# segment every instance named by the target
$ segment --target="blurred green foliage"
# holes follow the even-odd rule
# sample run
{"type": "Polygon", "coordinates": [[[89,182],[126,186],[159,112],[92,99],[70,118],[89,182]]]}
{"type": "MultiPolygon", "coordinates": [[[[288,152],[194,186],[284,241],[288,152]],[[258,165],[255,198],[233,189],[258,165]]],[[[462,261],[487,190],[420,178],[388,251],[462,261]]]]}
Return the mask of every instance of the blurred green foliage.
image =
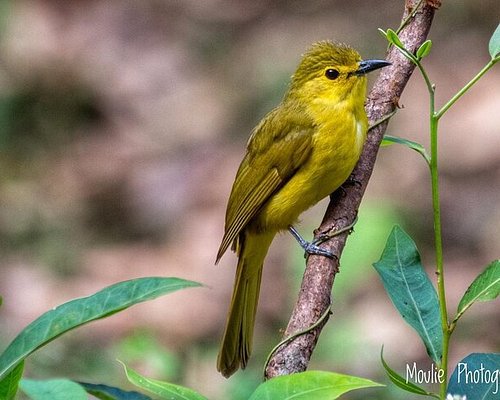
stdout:
{"type": "Polygon", "coordinates": [[[168,347],[162,344],[158,341],[158,337],[146,328],[142,329],[138,329],[122,339],[114,345],[114,354],[116,354],[116,358],[122,361],[127,365],[140,365],[142,370],[153,371],[153,375],[160,377],[163,381],[175,382],[179,380],[182,375],[182,364],[178,354],[169,350],[168,347]]]}
{"type": "Polygon", "coordinates": [[[80,85],[68,76],[68,81],[47,82],[35,79],[28,82],[19,82],[17,87],[12,88],[9,92],[0,95],[0,150],[3,155],[0,166],[4,168],[8,167],[11,175],[18,168],[23,172],[29,165],[33,166],[33,158],[38,155],[61,151],[77,133],[81,134],[88,131],[89,125],[98,123],[103,117],[97,100],[90,88],[80,85]]]}

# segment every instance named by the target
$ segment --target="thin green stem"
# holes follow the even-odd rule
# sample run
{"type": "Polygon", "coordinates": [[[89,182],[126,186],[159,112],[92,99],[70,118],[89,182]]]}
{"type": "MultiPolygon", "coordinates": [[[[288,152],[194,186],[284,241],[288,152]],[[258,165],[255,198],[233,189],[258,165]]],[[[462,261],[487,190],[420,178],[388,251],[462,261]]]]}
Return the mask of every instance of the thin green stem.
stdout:
{"type": "MultiPolygon", "coordinates": [[[[423,77],[430,95],[430,104],[431,116],[434,115],[435,106],[435,102],[434,97],[435,99],[435,88],[430,79],[427,73],[423,67],[420,61],[415,57],[413,61],[416,65],[420,71],[423,77]]],[[[436,137],[437,135],[437,125],[436,127],[436,137]]],[[[432,131],[431,129],[431,133],[432,135],[432,131]]]]}
{"type": "Polygon", "coordinates": [[[415,64],[421,73],[423,77],[430,95],[431,99],[431,115],[434,115],[434,86],[430,80],[428,75],[420,61],[420,59],[418,58],[404,47],[397,47],[409,60],[415,64]]]}
{"type": "Polygon", "coordinates": [[[401,31],[407,24],[415,15],[421,5],[422,5],[423,1],[424,0],[420,0],[417,4],[404,20],[403,20],[401,24],[396,31],[396,32],[398,35],[401,31]]]}
{"type": "Polygon", "coordinates": [[[436,118],[438,119],[461,97],[493,66],[496,62],[500,61],[500,57],[492,59],[478,72],[476,76],[471,80],[460,90],[435,114],[436,118]]]}
{"type": "Polygon", "coordinates": [[[430,166],[433,210],[434,230],[435,244],[436,270],[441,322],[443,336],[443,353],[440,368],[444,371],[443,375],[445,378],[440,387],[440,397],[445,400],[447,387],[448,351],[450,335],[446,301],[444,273],[441,219],[439,185],[438,162],[438,119],[435,114],[435,104],[434,87],[430,85],[432,89],[430,99],[430,125],[431,147],[431,161],[430,166]]]}

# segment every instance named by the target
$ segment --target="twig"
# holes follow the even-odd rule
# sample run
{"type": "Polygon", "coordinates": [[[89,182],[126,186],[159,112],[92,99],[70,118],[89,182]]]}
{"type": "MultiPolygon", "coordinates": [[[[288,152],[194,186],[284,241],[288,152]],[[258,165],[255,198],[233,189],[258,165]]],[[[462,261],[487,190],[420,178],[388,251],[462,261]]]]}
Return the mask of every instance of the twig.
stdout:
{"type": "MultiPolygon", "coordinates": [[[[312,255],[308,259],[297,302],[283,337],[293,336],[295,332],[307,330],[306,334],[298,336],[278,349],[271,358],[266,369],[266,378],[300,372],[306,370],[313,351],[326,319],[313,330],[306,329],[317,322],[330,306],[331,302],[330,296],[335,276],[339,267],[338,263],[349,233],[345,232],[324,243],[322,247],[332,252],[338,258],[330,259],[312,255]]],[[[350,179],[358,184],[346,186],[332,194],[330,202],[320,227],[315,232],[315,239],[323,233],[349,225],[356,217],[359,206],[372,172],[379,146],[388,123],[386,120],[370,130],[359,162],[350,179]]],[[[369,94],[365,108],[370,121],[377,121],[394,110],[403,91],[414,69],[414,65],[404,57],[392,46],[388,52],[387,59],[392,62],[392,66],[383,69],[369,94]]],[[[426,0],[419,13],[414,13],[413,18],[406,20],[409,14],[415,10],[419,0],[406,0],[404,13],[402,19],[406,23],[399,35],[406,48],[413,52],[425,41],[431,25],[437,2],[426,0]]]]}

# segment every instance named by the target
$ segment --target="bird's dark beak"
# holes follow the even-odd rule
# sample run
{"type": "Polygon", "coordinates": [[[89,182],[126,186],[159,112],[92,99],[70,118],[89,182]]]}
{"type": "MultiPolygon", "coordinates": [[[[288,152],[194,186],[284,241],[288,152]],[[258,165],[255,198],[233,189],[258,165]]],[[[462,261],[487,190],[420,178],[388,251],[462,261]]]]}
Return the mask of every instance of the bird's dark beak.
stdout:
{"type": "Polygon", "coordinates": [[[391,63],[385,60],[379,60],[373,59],[375,60],[364,60],[360,62],[359,63],[359,68],[355,71],[356,75],[363,75],[369,72],[391,65],[391,63]]]}

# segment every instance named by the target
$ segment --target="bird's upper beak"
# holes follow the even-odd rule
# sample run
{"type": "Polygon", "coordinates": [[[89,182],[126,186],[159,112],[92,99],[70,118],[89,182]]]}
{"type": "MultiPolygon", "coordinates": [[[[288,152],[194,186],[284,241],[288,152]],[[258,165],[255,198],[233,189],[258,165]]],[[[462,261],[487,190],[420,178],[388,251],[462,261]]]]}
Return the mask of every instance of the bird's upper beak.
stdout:
{"type": "Polygon", "coordinates": [[[391,62],[389,62],[385,60],[379,60],[376,59],[372,60],[364,60],[360,62],[359,63],[359,68],[355,71],[356,75],[363,75],[367,73],[375,70],[381,68],[391,65],[391,62]]]}

